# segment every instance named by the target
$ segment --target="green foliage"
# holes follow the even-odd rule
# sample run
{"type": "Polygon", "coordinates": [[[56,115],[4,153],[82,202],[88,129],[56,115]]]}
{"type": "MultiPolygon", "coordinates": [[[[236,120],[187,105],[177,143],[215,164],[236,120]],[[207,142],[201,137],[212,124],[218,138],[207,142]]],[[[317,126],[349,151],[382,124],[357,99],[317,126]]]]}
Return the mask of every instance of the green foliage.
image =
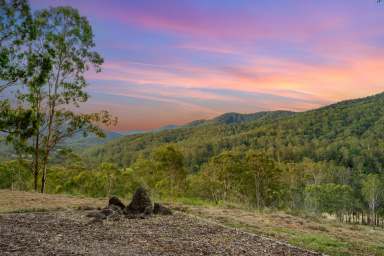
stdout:
{"type": "Polygon", "coordinates": [[[105,163],[98,168],[93,170],[78,168],[69,169],[61,166],[52,166],[48,171],[47,175],[51,182],[47,184],[47,193],[65,193],[79,195],[85,195],[95,197],[108,197],[112,195],[116,195],[120,197],[129,197],[138,186],[139,182],[136,178],[137,177],[133,170],[128,168],[126,169],[119,169],[111,164],[105,163]]]}
{"type": "MultiPolygon", "coordinates": [[[[27,69],[25,68],[25,64],[28,58],[27,55],[27,42],[34,37],[33,28],[33,24],[29,5],[27,0],[0,0],[0,93],[19,82],[23,82],[27,77],[27,69]]],[[[33,65],[28,65],[28,70],[31,71],[33,70],[38,72],[33,65]]]]}
{"type": "Polygon", "coordinates": [[[184,159],[182,154],[172,145],[164,145],[153,151],[148,158],[140,157],[132,166],[135,173],[140,179],[140,183],[152,191],[152,193],[162,196],[176,197],[181,195],[186,190],[186,179],[187,173],[184,166],[184,159]]]}
{"type": "Polygon", "coordinates": [[[161,191],[168,191],[171,197],[175,197],[184,191],[186,186],[186,177],[187,173],[184,167],[184,159],[182,154],[176,148],[171,145],[165,145],[154,151],[153,156],[156,172],[160,177],[156,187],[161,191]]]}
{"type": "Polygon", "coordinates": [[[196,126],[190,126],[154,133],[148,133],[124,137],[89,150],[85,155],[96,162],[109,161],[117,163],[122,166],[129,166],[141,155],[147,155],[154,149],[165,143],[174,143],[184,155],[186,166],[190,171],[197,172],[210,158],[228,150],[239,150],[244,152],[251,149],[261,151],[279,163],[302,163],[305,158],[309,159],[316,163],[320,162],[353,170],[357,172],[362,171],[366,173],[384,169],[384,155],[382,151],[384,144],[384,135],[382,131],[384,127],[384,94],[379,94],[367,98],[343,102],[316,110],[286,115],[279,113],[265,117],[243,122],[226,124],[214,122],[206,122],[196,126]]]}
{"type": "Polygon", "coordinates": [[[36,122],[33,113],[30,109],[23,109],[20,103],[11,104],[7,92],[8,88],[24,83],[28,80],[32,83],[37,83],[46,78],[46,72],[37,67],[36,61],[30,61],[28,54],[28,42],[34,38],[32,17],[27,0],[0,0],[0,96],[7,95],[7,97],[0,97],[0,132],[6,135],[6,142],[14,145],[17,152],[25,148],[25,141],[33,135],[36,122]]]}
{"type": "Polygon", "coordinates": [[[281,171],[275,164],[273,160],[267,157],[260,152],[250,151],[244,155],[237,151],[226,151],[215,157],[211,158],[209,162],[205,164],[200,172],[189,177],[189,195],[211,200],[217,203],[221,201],[234,202],[253,205],[258,208],[266,207],[279,207],[281,203],[281,194],[282,190],[281,171]]]}
{"type": "Polygon", "coordinates": [[[364,179],[362,183],[362,193],[366,202],[368,203],[370,211],[372,216],[371,217],[375,218],[375,216],[376,212],[383,202],[384,196],[384,183],[383,176],[375,174],[368,174],[364,179]]]}
{"type": "Polygon", "coordinates": [[[10,104],[7,100],[3,100],[5,101],[0,101],[0,132],[6,134],[4,141],[8,144],[12,144],[14,148],[16,153],[24,152],[28,152],[28,148],[26,146],[27,139],[34,135],[35,129],[35,120],[33,116],[33,112],[31,110],[20,108],[12,108],[10,104]]]}
{"type": "Polygon", "coordinates": [[[335,214],[340,215],[347,212],[352,209],[353,202],[352,189],[350,186],[330,183],[327,184],[309,185],[305,188],[306,199],[307,203],[307,208],[313,210],[317,212],[325,212],[331,214],[335,214]]]}
{"type": "Polygon", "coordinates": [[[224,200],[226,201],[237,200],[245,202],[245,198],[241,193],[245,190],[243,176],[245,170],[239,154],[235,152],[225,152],[215,157],[211,158],[209,162],[203,166],[200,172],[189,177],[189,192],[191,196],[197,196],[201,198],[205,198],[213,201],[217,203],[224,200]]]}
{"type": "Polygon", "coordinates": [[[15,160],[6,162],[0,165],[0,189],[4,189],[6,188],[18,190],[27,190],[31,188],[31,184],[32,176],[30,171],[26,168],[25,164],[15,160]]]}
{"type": "Polygon", "coordinates": [[[252,151],[251,151],[246,154],[246,174],[244,178],[247,182],[247,191],[253,191],[253,204],[258,208],[266,206],[273,206],[278,207],[282,188],[281,187],[281,170],[277,168],[275,162],[264,154],[252,151]]]}

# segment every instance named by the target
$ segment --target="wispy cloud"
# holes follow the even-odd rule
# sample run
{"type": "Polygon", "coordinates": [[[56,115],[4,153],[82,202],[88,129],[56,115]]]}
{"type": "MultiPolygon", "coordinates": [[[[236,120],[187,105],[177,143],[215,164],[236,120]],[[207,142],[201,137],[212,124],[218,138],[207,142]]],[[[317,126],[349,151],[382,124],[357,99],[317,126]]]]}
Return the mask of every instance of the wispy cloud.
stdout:
{"type": "Polygon", "coordinates": [[[91,21],[95,31],[97,48],[104,56],[106,61],[101,74],[86,74],[92,85],[89,89],[92,96],[91,106],[109,108],[120,116],[120,129],[152,128],[169,123],[180,123],[213,116],[227,111],[250,112],[279,109],[306,110],[344,99],[364,96],[384,91],[384,85],[381,74],[384,69],[384,48],[381,43],[384,35],[380,22],[384,11],[372,1],[350,0],[326,0],[322,1],[292,0],[261,1],[183,0],[78,1],[72,0],[31,0],[34,8],[67,4],[78,8],[91,21]]]}

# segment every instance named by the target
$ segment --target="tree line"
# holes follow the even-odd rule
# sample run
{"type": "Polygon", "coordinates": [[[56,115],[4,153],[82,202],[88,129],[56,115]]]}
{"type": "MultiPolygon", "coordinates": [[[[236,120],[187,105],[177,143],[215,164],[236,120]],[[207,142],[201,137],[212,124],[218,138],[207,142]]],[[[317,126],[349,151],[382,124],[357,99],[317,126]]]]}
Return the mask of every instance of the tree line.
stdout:
{"type": "MultiPolygon", "coordinates": [[[[47,186],[48,193],[65,193],[104,197],[114,195],[126,197],[132,193],[139,185],[147,187],[155,197],[176,199],[181,198],[197,199],[216,204],[225,203],[232,203],[259,209],[267,208],[276,209],[282,209],[298,213],[323,214],[328,214],[343,222],[380,226],[384,226],[384,178],[382,174],[367,174],[354,172],[347,168],[327,162],[315,162],[310,159],[305,159],[299,163],[281,163],[269,157],[263,152],[251,150],[245,152],[237,150],[226,151],[209,159],[202,167],[199,172],[192,172],[187,169],[184,154],[173,144],[165,144],[155,149],[148,156],[141,156],[130,166],[122,167],[109,163],[101,163],[98,167],[91,168],[77,155],[70,151],[63,151],[57,155],[48,169],[48,175],[50,182],[47,186]]],[[[0,165],[0,188],[31,189],[33,175],[28,171],[27,164],[13,159],[0,165]]]]}

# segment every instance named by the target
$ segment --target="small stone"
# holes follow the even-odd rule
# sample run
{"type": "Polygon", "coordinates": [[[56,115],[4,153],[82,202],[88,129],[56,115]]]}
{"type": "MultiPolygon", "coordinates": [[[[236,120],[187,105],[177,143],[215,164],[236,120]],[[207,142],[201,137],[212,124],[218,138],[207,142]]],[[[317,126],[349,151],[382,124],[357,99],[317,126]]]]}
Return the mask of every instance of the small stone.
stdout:
{"type": "Polygon", "coordinates": [[[112,210],[118,214],[123,214],[123,209],[120,207],[116,205],[109,205],[108,208],[112,210]]]}
{"type": "Polygon", "coordinates": [[[154,214],[167,215],[172,215],[172,211],[168,208],[164,206],[159,203],[155,203],[154,206],[153,212],[154,214]]]}
{"type": "Polygon", "coordinates": [[[99,212],[94,215],[94,220],[103,220],[107,218],[107,214],[106,216],[103,212],[99,212]]]}
{"type": "Polygon", "coordinates": [[[109,208],[105,208],[101,210],[100,213],[105,215],[107,217],[115,214],[115,211],[113,209],[109,208]]]}

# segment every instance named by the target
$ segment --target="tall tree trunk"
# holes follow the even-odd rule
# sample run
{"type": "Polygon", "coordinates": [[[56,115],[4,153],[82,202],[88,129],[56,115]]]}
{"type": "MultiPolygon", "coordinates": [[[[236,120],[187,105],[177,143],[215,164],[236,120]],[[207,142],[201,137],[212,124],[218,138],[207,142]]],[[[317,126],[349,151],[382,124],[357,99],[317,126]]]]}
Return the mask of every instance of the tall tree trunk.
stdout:
{"type": "Polygon", "coordinates": [[[36,136],[35,146],[34,153],[34,164],[33,168],[34,184],[34,191],[37,192],[38,190],[38,183],[39,165],[39,132],[36,136]]]}
{"type": "Polygon", "coordinates": [[[34,150],[33,159],[33,166],[32,168],[34,180],[34,191],[37,192],[38,190],[38,179],[39,171],[40,145],[40,136],[41,136],[40,132],[40,128],[41,122],[40,124],[41,104],[41,90],[39,89],[35,92],[35,96],[36,100],[33,106],[36,117],[36,130],[34,150]]]}
{"type": "Polygon", "coordinates": [[[37,173],[34,169],[34,191],[37,192],[38,190],[38,171],[37,173]]]}
{"type": "Polygon", "coordinates": [[[53,85],[52,84],[53,88],[49,85],[48,97],[49,102],[48,103],[49,107],[48,126],[47,130],[48,133],[46,139],[45,151],[43,163],[42,162],[43,167],[43,171],[41,181],[41,193],[45,193],[46,183],[46,179],[47,167],[49,156],[51,149],[51,138],[53,130],[53,126],[55,114],[56,113],[57,93],[59,82],[60,74],[62,66],[62,55],[61,53],[59,60],[59,62],[56,76],[55,81],[53,85]],[[51,90],[53,89],[53,92],[51,90]]]}

